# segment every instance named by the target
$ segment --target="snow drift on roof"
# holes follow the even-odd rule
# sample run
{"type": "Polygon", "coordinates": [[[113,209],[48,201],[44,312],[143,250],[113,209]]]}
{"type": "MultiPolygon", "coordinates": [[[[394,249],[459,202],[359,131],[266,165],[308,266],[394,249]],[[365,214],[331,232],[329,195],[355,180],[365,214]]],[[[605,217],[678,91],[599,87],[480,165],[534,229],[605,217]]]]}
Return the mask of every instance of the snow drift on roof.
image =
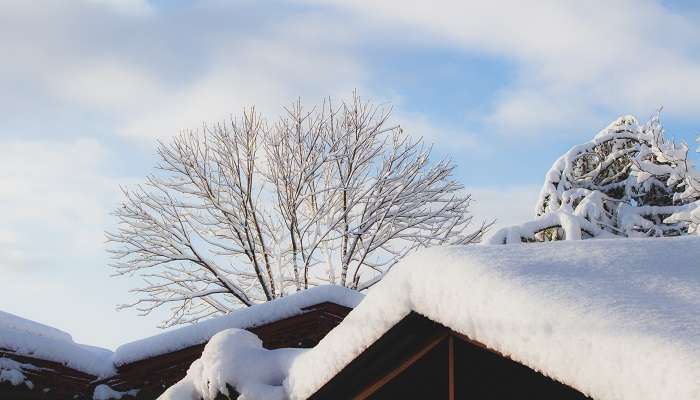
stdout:
{"type": "Polygon", "coordinates": [[[311,289],[273,301],[238,310],[230,314],[194,324],[120,346],[115,352],[102,348],[74,343],[70,334],[51,327],[0,311],[0,350],[6,350],[22,355],[59,363],[79,371],[99,377],[108,377],[115,374],[117,366],[178,350],[194,345],[206,342],[218,332],[231,328],[249,328],[303,313],[305,308],[324,302],[331,302],[349,307],[355,307],[364,296],[358,292],[338,286],[324,286],[311,289]]]}
{"type": "Polygon", "coordinates": [[[314,348],[299,355],[292,364],[285,386],[290,399],[303,399],[314,393],[358,355],[411,311],[415,311],[597,399],[700,399],[700,237],[606,240],[499,246],[478,246],[426,249],[404,260],[391,271],[345,319],[314,348]]]}
{"type": "Polygon", "coordinates": [[[19,354],[59,363],[79,371],[96,376],[107,376],[113,374],[114,370],[111,360],[112,352],[106,349],[78,344],[74,342],[71,336],[67,333],[51,327],[4,312],[0,311],[0,349],[9,350],[19,354]]]}
{"type": "Polygon", "coordinates": [[[66,341],[72,341],[72,336],[68,333],[52,327],[36,322],[2,311],[0,311],[0,327],[8,328],[33,334],[33,335],[46,337],[66,341]]]}
{"type": "Polygon", "coordinates": [[[188,370],[186,377],[171,387],[158,398],[158,400],[212,400],[218,398],[219,392],[233,398],[228,388],[233,386],[239,394],[237,400],[253,400],[257,399],[274,400],[283,400],[287,397],[282,384],[291,363],[297,355],[306,350],[293,348],[286,348],[271,350],[264,349],[261,341],[253,332],[237,329],[229,329],[218,333],[208,342],[200,358],[194,362],[188,370]]]}
{"type": "Polygon", "coordinates": [[[303,308],[315,305],[324,302],[330,302],[349,307],[355,307],[364,296],[356,291],[336,285],[327,285],[309,289],[290,296],[238,310],[230,314],[204,321],[120,346],[115,352],[114,363],[118,366],[204,343],[217,333],[230,328],[248,328],[276,321],[304,313],[303,308]]]}

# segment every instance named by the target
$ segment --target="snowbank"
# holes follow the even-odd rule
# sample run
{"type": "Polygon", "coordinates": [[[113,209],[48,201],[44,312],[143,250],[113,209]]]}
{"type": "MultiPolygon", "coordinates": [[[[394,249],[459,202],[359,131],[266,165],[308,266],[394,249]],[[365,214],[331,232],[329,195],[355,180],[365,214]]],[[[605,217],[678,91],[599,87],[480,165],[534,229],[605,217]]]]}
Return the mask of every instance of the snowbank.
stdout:
{"type": "Polygon", "coordinates": [[[194,345],[205,343],[217,333],[232,328],[249,328],[304,313],[304,308],[323,302],[331,302],[349,307],[355,307],[364,296],[353,290],[338,286],[327,285],[313,288],[287,297],[241,309],[227,315],[204,321],[120,346],[116,351],[114,357],[115,366],[118,366],[185,348],[194,345]]]}
{"type": "Polygon", "coordinates": [[[0,312],[0,349],[8,350],[18,354],[56,362],[85,373],[97,376],[110,376],[115,372],[111,361],[112,351],[96,347],[83,345],[74,342],[69,334],[54,328],[4,312],[0,312]]]}
{"type": "Polygon", "coordinates": [[[229,387],[234,388],[240,395],[239,400],[253,400],[257,399],[274,400],[285,400],[287,396],[282,385],[292,361],[304,349],[284,349],[268,350],[263,348],[261,340],[254,334],[248,331],[237,329],[229,329],[215,335],[206,346],[200,359],[194,362],[188,371],[187,376],[160,396],[158,400],[214,400],[220,392],[230,396],[229,387]]]}
{"type": "Polygon", "coordinates": [[[700,399],[700,237],[606,240],[499,246],[477,246],[427,249],[407,258],[396,266],[339,325],[314,348],[298,355],[292,364],[284,386],[291,399],[303,399],[314,393],[359,354],[411,311],[418,312],[545,374],[567,384],[596,399],[700,399]]]}

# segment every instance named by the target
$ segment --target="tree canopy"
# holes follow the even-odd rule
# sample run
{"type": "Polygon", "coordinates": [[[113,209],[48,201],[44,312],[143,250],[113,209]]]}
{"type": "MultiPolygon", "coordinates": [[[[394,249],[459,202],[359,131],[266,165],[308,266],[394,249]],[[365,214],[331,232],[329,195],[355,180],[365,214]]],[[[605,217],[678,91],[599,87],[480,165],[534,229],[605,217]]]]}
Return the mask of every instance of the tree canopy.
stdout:
{"type": "Polygon", "coordinates": [[[299,100],[284,110],[284,115],[272,123],[252,109],[225,123],[205,126],[202,130],[184,133],[158,146],[159,166],[143,185],[124,189],[124,202],[113,212],[119,223],[118,229],[107,234],[117,274],[141,274],[145,284],[133,290],[139,298],[130,305],[145,313],[167,304],[173,311],[165,326],[194,321],[213,315],[277,298],[318,284],[332,283],[363,291],[381,279],[399,260],[416,248],[444,244],[466,244],[478,241],[486,226],[471,229],[470,200],[462,185],[451,178],[454,166],[448,159],[430,163],[431,148],[407,135],[401,127],[389,123],[392,108],[363,101],[356,95],[334,107],[329,100],[307,111],[299,100]]]}
{"type": "Polygon", "coordinates": [[[685,143],[678,144],[666,139],[660,119],[657,115],[642,125],[632,116],[621,117],[597,134],[590,142],[574,147],[558,159],[547,173],[536,207],[536,219],[520,225],[504,228],[496,232],[488,239],[488,243],[510,243],[558,240],[571,240],[606,237],[645,237],[674,236],[699,233],[700,175],[688,159],[688,147],[685,143]]]}

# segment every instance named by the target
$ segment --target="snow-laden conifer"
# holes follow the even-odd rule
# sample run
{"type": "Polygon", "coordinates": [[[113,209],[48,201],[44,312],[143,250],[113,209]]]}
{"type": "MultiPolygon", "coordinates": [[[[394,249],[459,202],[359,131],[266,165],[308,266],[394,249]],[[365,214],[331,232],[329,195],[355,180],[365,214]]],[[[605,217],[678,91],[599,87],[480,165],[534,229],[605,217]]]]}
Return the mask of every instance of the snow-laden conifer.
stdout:
{"type": "Polygon", "coordinates": [[[700,193],[700,175],[688,159],[688,147],[685,143],[678,144],[665,137],[658,114],[642,125],[632,116],[621,117],[597,134],[590,142],[574,147],[558,159],[547,173],[536,207],[536,219],[523,224],[502,229],[494,233],[487,242],[492,244],[558,240],[572,240],[607,237],[646,237],[675,236],[698,232],[700,193]]]}

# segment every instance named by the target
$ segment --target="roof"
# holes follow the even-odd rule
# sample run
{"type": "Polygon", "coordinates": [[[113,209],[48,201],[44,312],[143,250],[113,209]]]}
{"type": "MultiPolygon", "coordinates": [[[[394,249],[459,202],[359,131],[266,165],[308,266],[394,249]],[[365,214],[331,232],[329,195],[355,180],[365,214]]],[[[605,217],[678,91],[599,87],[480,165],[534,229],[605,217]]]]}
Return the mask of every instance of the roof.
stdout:
{"type": "Polygon", "coordinates": [[[314,348],[298,355],[291,364],[284,382],[286,393],[293,399],[307,399],[393,326],[413,311],[419,313],[596,399],[700,399],[700,246],[700,237],[676,238],[594,240],[499,246],[475,246],[427,249],[407,258],[396,266],[345,319],[314,348]]]}
{"type": "Polygon", "coordinates": [[[338,286],[323,286],[314,288],[265,303],[238,310],[232,313],[169,331],[120,346],[115,352],[106,349],[75,343],[70,334],[57,329],[4,312],[0,311],[0,350],[4,349],[20,355],[56,362],[79,371],[98,377],[109,377],[116,373],[116,368],[123,365],[207,342],[216,333],[229,328],[249,328],[280,320],[307,312],[306,308],[325,302],[333,303],[351,308],[358,304],[364,296],[356,291],[338,286]]]}
{"type": "Polygon", "coordinates": [[[111,362],[112,352],[106,349],[75,343],[70,334],[57,329],[4,312],[0,311],[0,350],[7,350],[14,353],[59,363],[81,372],[96,376],[106,376],[114,373],[114,368],[111,362]]]}
{"type": "MultiPolygon", "coordinates": [[[[108,385],[112,388],[119,391],[127,391],[135,388],[139,390],[138,399],[155,399],[167,388],[173,385],[185,377],[193,362],[202,356],[206,343],[203,343],[165,354],[130,363],[119,367],[116,375],[100,382],[108,385]]],[[[290,348],[309,348],[314,346],[350,312],[351,308],[329,302],[324,302],[304,308],[304,313],[247,328],[246,330],[258,337],[265,349],[290,348]]]]}
{"type": "Polygon", "coordinates": [[[308,400],[326,400],[342,398],[363,399],[405,399],[409,398],[460,399],[531,399],[592,400],[576,390],[543,375],[493,350],[415,312],[411,312],[359,355],[312,396],[308,400]]]}
{"type": "Polygon", "coordinates": [[[194,345],[204,343],[217,333],[229,328],[248,328],[279,320],[304,313],[306,308],[324,302],[330,302],[351,308],[356,306],[364,296],[356,291],[336,285],[327,285],[312,288],[289,296],[235,311],[229,314],[179,328],[123,345],[117,348],[114,355],[114,364],[118,366],[182,349],[194,345]]]}
{"type": "MultiPolygon", "coordinates": [[[[320,287],[189,327],[185,327],[120,347],[109,361],[124,363],[156,355],[206,341],[219,332],[222,340],[215,341],[209,359],[222,361],[217,354],[226,351],[226,365],[246,365],[236,361],[237,353],[248,360],[265,357],[273,373],[262,382],[254,382],[261,374],[236,374],[236,388],[251,393],[273,393],[280,398],[304,399],[313,394],[361,353],[410,313],[418,313],[494,350],[597,399],[700,399],[700,249],[700,237],[596,240],[488,246],[444,247],[423,250],[403,260],[360,301],[363,295],[338,287],[320,287]],[[257,340],[233,341],[234,351],[225,350],[227,339],[253,334],[240,332],[234,328],[246,328],[301,313],[304,307],[327,301],[356,308],[312,350],[290,352],[263,349],[257,340]]],[[[50,341],[68,343],[83,354],[104,352],[67,341],[66,335],[32,325],[26,328],[28,345],[20,348],[40,348],[50,341]]],[[[208,365],[205,360],[198,362],[193,379],[208,379],[209,374],[218,373],[216,365],[208,365]]],[[[16,318],[0,318],[0,329],[20,331],[16,318]]],[[[9,341],[2,331],[0,337],[5,346],[9,341]]]]}

